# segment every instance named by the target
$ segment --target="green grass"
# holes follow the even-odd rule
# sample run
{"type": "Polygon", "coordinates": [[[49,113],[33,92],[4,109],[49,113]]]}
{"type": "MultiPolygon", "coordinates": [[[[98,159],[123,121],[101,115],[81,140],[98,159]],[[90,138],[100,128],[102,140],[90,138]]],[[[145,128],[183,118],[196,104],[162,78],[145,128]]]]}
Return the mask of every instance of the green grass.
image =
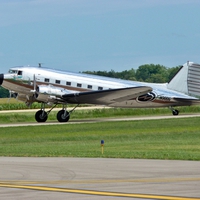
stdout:
{"type": "MultiPolygon", "coordinates": [[[[76,110],[71,114],[70,119],[89,119],[105,117],[114,117],[119,116],[123,117],[132,116],[155,115],[164,115],[171,114],[171,111],[167,108],[115,108],[112,108],[108,109],[104,109],[82,110],[76,110]]],[[[27,122],[35,122],[35,113],[33,112],[21,112],[15,113],[17,112],[9,113],[1,113],[0,116],[0,123],[6,123],[27,122]]],[[[3,110],[19,110],[19,109],[23,110],[27,109],[27,107],[23,102],[17,101],[17,100],[13,98],[9,99],[4,98],[0,98],[0,111],[3,110]]],[[[180,107],[176,108],[176,109],[180,110],[180,114],[193,113],[199,113],[200,111],[200,106],[188,106],[184,107],[180,107]]],[[[55,121],[56,119],[57,111],[53,110],[48,117],[48,121],[55,121]]],[[[39,103],[35,103],[30,107],[38,110],[41,108],[39,103]]],[[[74,105],[68,105],[70,106],[67,110],[71,110],[74,105]]],[[[46,111],[50,110],[46,107],[46,111]]],[[[82,106],[89,106],[87,105],[79,105],[82,106]]],[[[58,105],[58,107],[63,107],[60,105],[58,105]]]]}
{"type": "MultiPolygon", "coordinates": [[[[200,127],[199,118],[189,118],[179,119],[176,118],[172,119],[138,121],[116,122],[105,122],[90,124],[65,124],[46,126],[13,127],[0,129],[0,156],[33,156],[44,157],[48,156],[63,157],[98,157],[121,158],[137,158],[160,159],[195,160],[200,160],[200,127]],[[105,142],[104,153],[102,156],[100,142],[103,138],[105,142]]],[[[146,109],[133,109],[111,108],[112,109],[88,110],[75,110],[71,116],[71,119],[84,119],[106,117],[149,115],[161,115],[170,114],[171,112],[168,108],[146,109]]],[[[34,112],[19,113],[0,113],[0,123],[35,122],[34,116],[34,112]]],[[[11,103],[1,99],[0,104],[0,110],[15,109],[24,109],[23,104],[12,99],[11,103]]],[[[200,110],[199,106],[183,107],[179,108],[181,113],[198,113],[200,110]]],[[[56,111],[52,111],[47,121],[56,121],[56,111]]],[[[35,108],[40,108],[38,103],[35,108]]]]}
{"type": "MultiPolygon", "coordinates": [[[[127,108],[106,108],[108,109],[102,108],[104,109],[83,110],[75,110],[72,114],[71,113],[70,120],[77,119],[89,119],[106,117],[110,118],[111,117],[121,117],[136,116],[140,116],[165,115],[171,115],[171,111],[167,108],[155,108],[147,109],[143,108],[143,109],[139,108],[135,109],[127,108]]],[[[5,123],[29,122],[35,122],[35,113],[36,111],[32,112],[20,112],[0,113],[0,124],[5,123]]],[[[180,110],[180,114],[194,113],[198,113],[198,110],[200,113],[200,107],[181,107],[180,110]]],[[[48,121],[57,121],[57,111],[53,111],[49,114],[47,122],[48,121]]],[[[48,110],[47,108],[46,111],[48,110]]]]}
{"type": "Polygon", "coordinates": [[[0,128],[0,156],[31,156],[44,157],[48,156],[63,157],[98,157],[121,158],[136,158],[159,159],[193,160],[200,160],[200,129],[199,118],[188,118],[186,119],[175,119],[155,120],[137,121],[115,122],[105,122],[90,124],[67,124],[44,126],[16,127],[4,128],[0,128]],[[104,149],[104,153],[102,155],[100,143],[101,139],[105,141],[104,149]]]}

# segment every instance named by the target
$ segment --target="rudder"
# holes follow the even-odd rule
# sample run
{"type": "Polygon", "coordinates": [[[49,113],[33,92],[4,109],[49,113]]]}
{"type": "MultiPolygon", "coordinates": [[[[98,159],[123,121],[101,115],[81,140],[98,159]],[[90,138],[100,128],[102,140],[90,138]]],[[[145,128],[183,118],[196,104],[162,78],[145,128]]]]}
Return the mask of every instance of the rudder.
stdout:
{"type": "Polygon", "coordinates": [[[200,65],[192,62],[186,62],[178,72],[172,79],[168,84],[167,87],[169,89],[177,91],[188,95],[196,97],[200,97],[200,65]]]}

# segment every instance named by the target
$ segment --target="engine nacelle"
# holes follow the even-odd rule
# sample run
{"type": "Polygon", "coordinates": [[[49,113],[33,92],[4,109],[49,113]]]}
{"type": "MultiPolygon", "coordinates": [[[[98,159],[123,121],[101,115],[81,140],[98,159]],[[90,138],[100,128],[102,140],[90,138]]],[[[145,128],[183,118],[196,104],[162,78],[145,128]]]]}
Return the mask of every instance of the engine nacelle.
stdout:
{"type": "Polygon", "coordinates": [[[52,85],[40,85],[38,86],[37,87],[36,91],[39,97],[41,94],[45,95],[49,95],[53,96],[51,95],[58,97],[60,97],[65,94],[69,94],[73,92],[70,91],[60,87],[56,87],[52,85]]]}
{"type": "Polygon", "coordinates": [[[36,94],[35,97],[38,102],[45,102],[46,103],[50,101],[50,96],[49,95],[41,94],[36,94]]]}
{"type": "Polygon", "coordinates": [[[74,93],[76,91],[70,91],[60,87],[56,87],[52,85],[38,85],[36,89],[35,95],[35,99],[40,102],[44,102],[49,104],[53,104],[55,102],[63,102],[62,98],[59,98],[63,96],[62,95],[74,93]]]}
{"type": "Polygon", "coordinates": [[[17,94],[16,99],[17,97],[17,100],[25,102],[26,105],[29,106],[34,102],[35,102],[35,99],[33,95],[31,96],[26,95],[22,94],[17,94]]]}

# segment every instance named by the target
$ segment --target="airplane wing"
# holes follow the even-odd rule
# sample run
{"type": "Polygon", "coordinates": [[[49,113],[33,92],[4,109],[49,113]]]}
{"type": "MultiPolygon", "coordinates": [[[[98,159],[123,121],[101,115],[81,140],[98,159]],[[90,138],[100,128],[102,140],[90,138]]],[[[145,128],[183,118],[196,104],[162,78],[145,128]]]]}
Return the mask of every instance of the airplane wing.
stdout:
{"type": "Polygon", "coordinates": [[[62,96],[62,99],[68,102],[69,103],[75,103],[80,104],[84,103],[91,104],[100,104],[107,105],[111,104],[115,102],[120,102],[132,99],[147,93],[153,90],[152,89],[151,87],[142,86],[140,87],[135,87],[125,88],[113,89],[96,91],[86,92],[74,93],[70,94],[66,94],[62,96]]]}

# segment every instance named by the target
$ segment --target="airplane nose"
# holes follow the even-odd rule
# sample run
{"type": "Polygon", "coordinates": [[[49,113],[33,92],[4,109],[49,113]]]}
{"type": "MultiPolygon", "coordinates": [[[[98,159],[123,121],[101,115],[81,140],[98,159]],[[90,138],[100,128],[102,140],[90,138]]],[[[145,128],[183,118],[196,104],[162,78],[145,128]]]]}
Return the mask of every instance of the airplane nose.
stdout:
{"type": "Polygon", "coordinates": [[[0,74],[0,85],[2,85],[4,78],[4,74],[0,74]]]}

